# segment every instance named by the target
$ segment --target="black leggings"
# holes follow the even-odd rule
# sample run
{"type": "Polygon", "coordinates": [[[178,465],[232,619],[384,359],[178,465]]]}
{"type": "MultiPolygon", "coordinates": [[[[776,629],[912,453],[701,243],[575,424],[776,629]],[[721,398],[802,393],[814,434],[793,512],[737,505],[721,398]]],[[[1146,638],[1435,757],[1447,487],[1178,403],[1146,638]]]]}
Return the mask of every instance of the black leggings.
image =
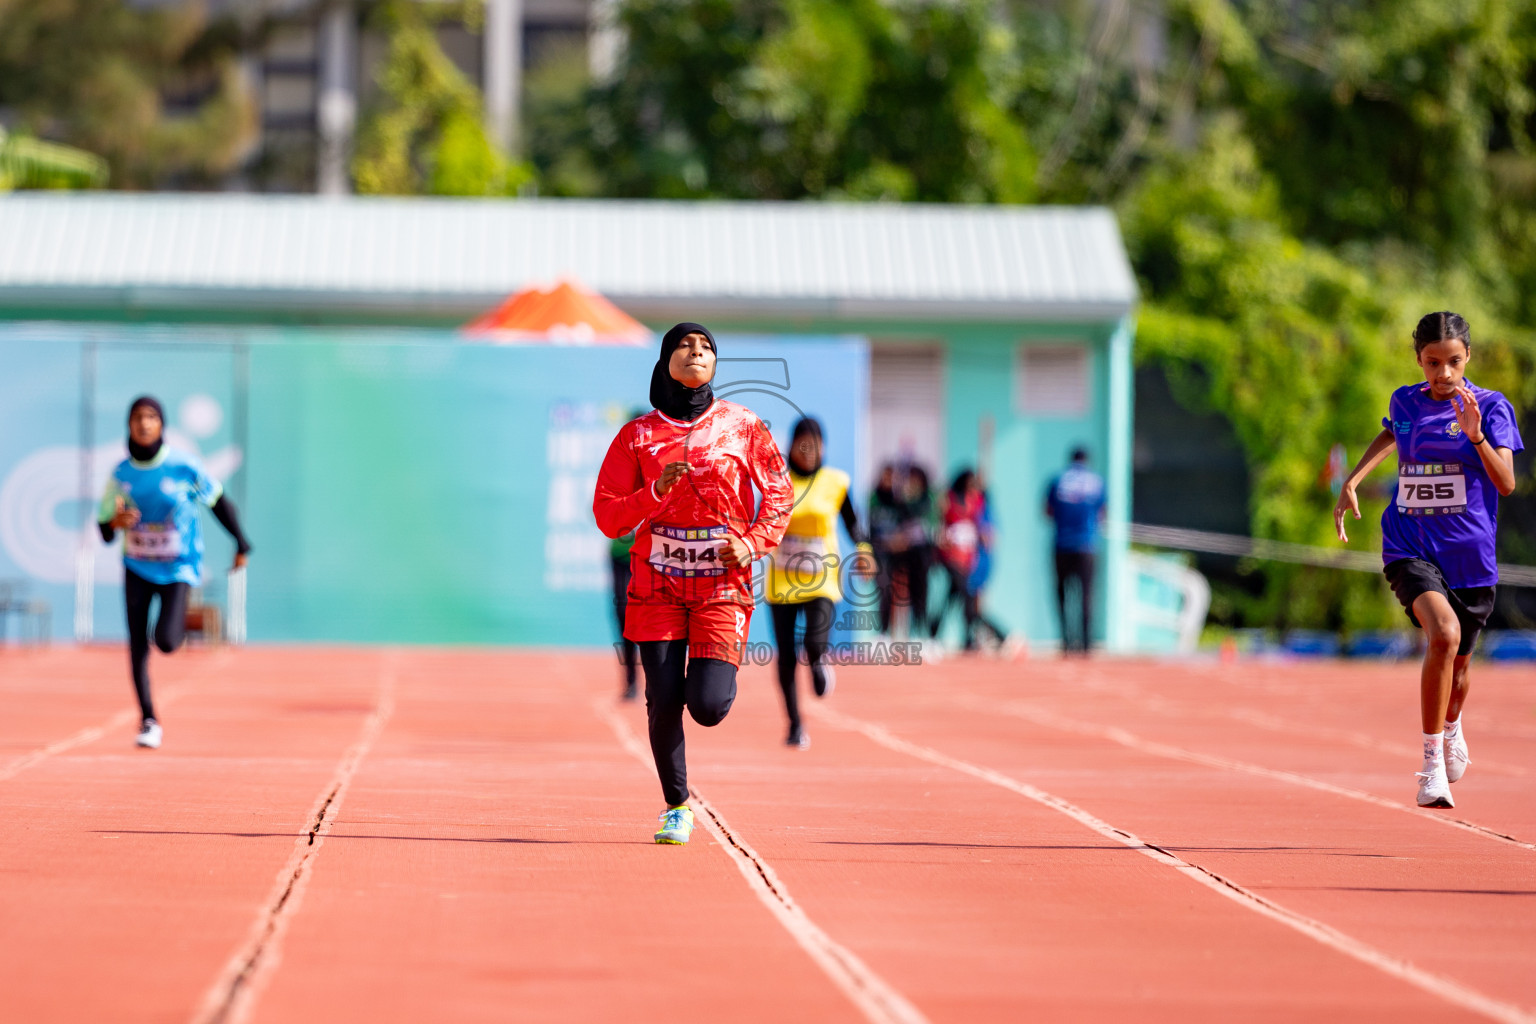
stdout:
{"type": "Polygon", "coordinates": [[[1092,595],[1095,560],[1094,553],[1058,549],[1055,553],[1055,564],[1057,579],[1057,603],[1060,618],[1063,650],[1078,650],[1084,653],[1089,652],[1092,609],[1092,595]],[[1080,631],[1074,631],[1068,615],[1068,582],[1075,579],[1080,586],[1080,631]]]}
{"type": "Polygon", "coordinates": [[[627,555],[611,558],[612,572],[613,604],[620,639],[617,646],[625,672],[626,694],[634,689],[636,681],[637,653],[636,643],[623,637],[627,607],[627,591],[631,576],[630,559],[627,555]]]}
{"type": "Polygon", "coordinates": [[[963,644],[965,651],[975,649],[977,626],[992,634],[995,643],[1001,645],[1006,639],[1005,631],[980,611],[980,592],[970,588],[968,578],[946,562],[944,566],[948,581],[948,591],[930,625],[930,637],[937,638],[949,609],[956,603],[960,604],[964,621],[963,644]]]}
{"type": "Polygon", "coordinates": [[[151,599],[160,597],[160,609],[154,633],[155,645],[164,653],[173,653],[181,644],[184,637],[189,584],[182,582],[155,584],[125,568],[124,589],[132,675],[143,719],[147,720],[156,718],[151,698],[147,664],[150,647],[149,622],[151,599]]]}
{"type": "Polygon", "coordinates": [[[669,808],[686,803],[688,790],[682,715],[685,706],[697,724],[708,727],[719,724],[726,716],[736,696],[736,666],[719,659],[687,656],[688,644],[686,639],[639,641],[640,658],[644,670],[649,739],[665,799],[669,808]]]}
{"type": "Polygon", "coordinates": [[[908,635],[915,640],[926,627],[928,618],[928,587],[930,562],[926,548],[886,553],[880,585],[880,603],[879,607],[881,631],[890,636],[893,625],[895,607],[900,603],[909,607],[908,635]]]}
{"type": "Polygon", "coordinates": [[[778,656],[777,663],[778,678],[791,730],[799,729],[801,722],[799,712],[795,678],[797,662],[796,627],[799,614],[803,610],[805,617],[805,629],[800,643],[814,680],[824,673],[822,662],[828,648],[828,640],[834,616],[834,603],[824,596],[800,603],[774,604],[770,606],[778,656]]]}

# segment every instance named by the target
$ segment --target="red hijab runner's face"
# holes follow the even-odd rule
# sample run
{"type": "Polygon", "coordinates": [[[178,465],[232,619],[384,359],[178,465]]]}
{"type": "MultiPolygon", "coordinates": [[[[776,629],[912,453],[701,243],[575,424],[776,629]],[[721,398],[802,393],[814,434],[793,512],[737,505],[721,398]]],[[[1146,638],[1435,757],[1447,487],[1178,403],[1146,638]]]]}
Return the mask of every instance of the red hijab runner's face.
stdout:
{"type": "Polygon", "coordinates": [[[686,387],[697,388],[712,382],[716,366],[716,355],[707,338],[700,333],[690,333],[681,339],[671,354],[668,365],[670,376],[686,387]]]}

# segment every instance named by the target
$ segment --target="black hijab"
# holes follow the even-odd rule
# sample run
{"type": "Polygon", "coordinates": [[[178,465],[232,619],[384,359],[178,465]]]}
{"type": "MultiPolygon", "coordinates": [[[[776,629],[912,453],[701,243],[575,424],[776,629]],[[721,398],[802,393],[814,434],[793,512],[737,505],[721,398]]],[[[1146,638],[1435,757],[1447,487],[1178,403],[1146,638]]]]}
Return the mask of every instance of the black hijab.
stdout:
{"type": "Polygon", "coordinates": [[[651,404],[666,416],[685,422],[691,422],[708,409],[714,399],[711,382],[696,388],[688,388],[671,376],[669,368],[670,358],[681,340],[689,334],[698,333],[706,338],[711,349],[718,355],[718,347],[710,331],[700,324],[689,322],[675,324],[662,338],[659,358],[653,370],[649,395],[651,404]]]}
{"type": "MultiPolygon", "coordinates": [[[[824,435],[820,422],[813,417],[807,416],[801,418],[795,423],[791,432],[790,451],[786,453],[786,460],[795,472],[803,475],[803,472],[793,458],[793,451],[796,444],[803,436],[812,436],[824,446],[824,435]]],[[[822,455],[817,458],[816,463],[809,472],[813,476],[821,469],[824,456],[824,449],[822,455]]]]}
{"type": "Polygon", "coordinates": [[[163,408],[160,402],[152,396],[145,395],[133,400],[128,415],[128,421],[131,427],[133,416],[142,407],[151,408],[157,415],[161,422],[162,428],[160,436],[152,445],[144,446],[135,442],[130,431],[128,439],[128,447],[131,458],[138,462],[148,462],[154,459],[164,445],[164,432],[165,418],[163,408]]]}

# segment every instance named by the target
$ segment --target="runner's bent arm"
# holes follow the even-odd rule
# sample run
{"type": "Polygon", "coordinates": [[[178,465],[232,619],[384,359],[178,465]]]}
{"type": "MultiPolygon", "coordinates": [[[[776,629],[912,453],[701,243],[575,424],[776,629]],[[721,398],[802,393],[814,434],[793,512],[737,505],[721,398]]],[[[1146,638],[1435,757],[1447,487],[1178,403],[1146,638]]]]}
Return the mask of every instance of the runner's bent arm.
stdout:
{"type": "Polygon", "coordinates": [[[1457,418],[1467,438],[1474,446],[1490,479],[1501,496],[1507,496],[1515,490],[1516,481],[1513,464],[1513,450],[1507,447],[1496,447],[1497,440],[1489,437],[1490,432],[1503,436],[1501,419],[1508,417],[1504,408],[1495,402],[1485,415],[1471,389],[1462,384],[1452,398],[1457,418]]]}
{"type": "Polygon", "coordinates": [[[1370,444],[1352,472],[1344,482],[1334,510],[1334,517],[1339,540],[1348,542],[1344,524],[1346,511],[1353,513],[1356,520],[1360,518],[1356,489],[1359,483],[1372,472],[1395,447],[1395,439],[1391,430],[1384,427],[1370,444]]]}
{"type": "Polygon", "coordinates": [[[222,492],[210,509],[215,517],[235,541],[238,555],[248,555],[252,549],[241,527],[238,516],[238,510],[222,492]]]}
{"type": "Polygon", "coordinates": [[[658,510],[663,502],[654,485],[645,481],[635,456],[632,433],[627,427],[621,431],[611,444],[600,469],[594,495],[593,512],[598,527],[607,536],[615,539],[635,530],[658,510]]]}
{"type": "Polygon", "coordinates": [[[98,528],[103,541],[109,544],[114,541],[117,529],[131,529],[139,521],[139,511],[127,504],[115,478],[109,480],[98,511],[98,528]]]}
{"type": "Polygon", "coordinates": [[[849,495],[845,492],[840,511],[840,515],[846,530],[856,546],[868,546],[869,538],[861,529],[859,525],[856,512],[849,495]]]}
{"type": "Polygon", "coordinates": [[[752,549],[754,557],[763,555],[779,545],[787,528],[794,505],[794,492],[782,455],[765,426],[758,422],[751,438],[748,462],[749,473],[762,496],[755,521],[742,538],[752,549]]]}

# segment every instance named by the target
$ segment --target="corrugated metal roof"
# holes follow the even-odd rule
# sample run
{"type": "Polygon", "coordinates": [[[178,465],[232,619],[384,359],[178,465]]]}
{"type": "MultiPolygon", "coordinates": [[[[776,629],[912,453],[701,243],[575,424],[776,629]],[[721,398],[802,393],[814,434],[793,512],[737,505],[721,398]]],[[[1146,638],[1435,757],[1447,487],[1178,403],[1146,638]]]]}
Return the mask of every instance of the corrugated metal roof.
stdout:
{"type": "Polygon", "coordinates": [[[292,197],[227,195],[21,193],[0,197],[0,305],[60,304],[209,308],[473,312],[528,284],[573,275],[639,316],[669,314],[680,306],[717,315],[1010,320],[1120,316],[1136,303],[1136,286],[1113,215],[1104,208],[585,200],[486,200],[292,197]]]}

